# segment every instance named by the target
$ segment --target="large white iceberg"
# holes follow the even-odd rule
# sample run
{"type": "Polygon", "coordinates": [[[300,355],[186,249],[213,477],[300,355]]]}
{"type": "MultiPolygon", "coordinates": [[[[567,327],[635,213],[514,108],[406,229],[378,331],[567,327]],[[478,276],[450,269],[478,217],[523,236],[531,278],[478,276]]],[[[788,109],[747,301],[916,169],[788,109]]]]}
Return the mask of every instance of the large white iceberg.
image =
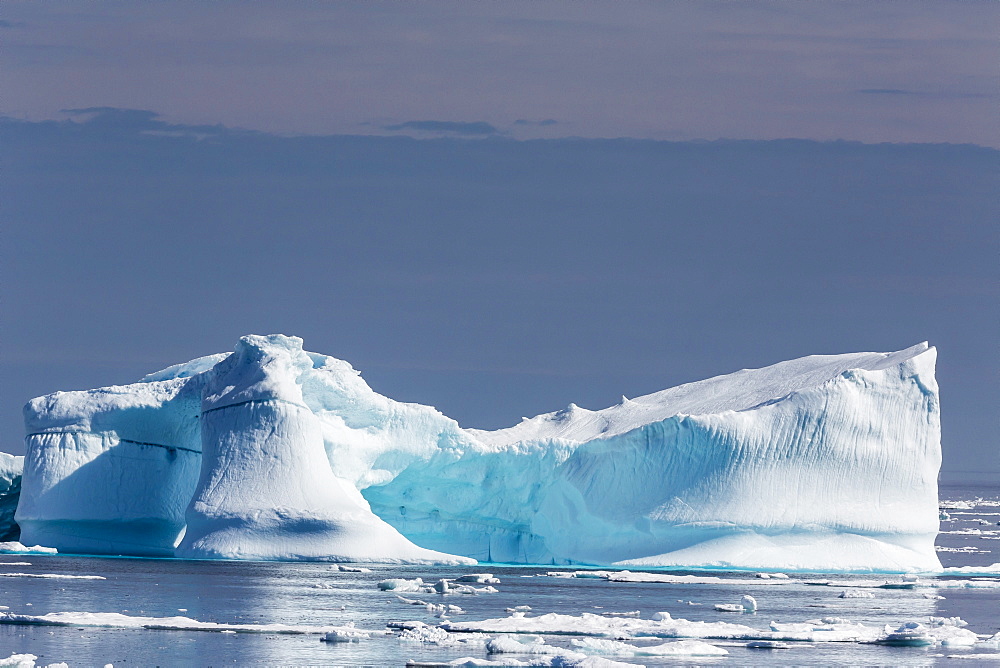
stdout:
{"type": "Polygon", "coordinates": [[[234,353],[202,358],[155,373],[132,385],[50,395],[32,400],[25,408],[28,450],[17,517],[24,541],[57,547],[61,551],[175,555],[202,558],[379,560],[452,563],[464,557],[496,562],[740,567],[821,570],[939,570],[933,543],[938,527],[936,479],[940,463],[939,406],[934,372],[935,350],[924,343],[899,352],[814,356],[683,385],[594,412],[574,406],[497,431],[466,430],[431,407],[397,402],[375,393],[346,361],[303,351],[301,339],[278,335],[242,337],[234,353]]]}

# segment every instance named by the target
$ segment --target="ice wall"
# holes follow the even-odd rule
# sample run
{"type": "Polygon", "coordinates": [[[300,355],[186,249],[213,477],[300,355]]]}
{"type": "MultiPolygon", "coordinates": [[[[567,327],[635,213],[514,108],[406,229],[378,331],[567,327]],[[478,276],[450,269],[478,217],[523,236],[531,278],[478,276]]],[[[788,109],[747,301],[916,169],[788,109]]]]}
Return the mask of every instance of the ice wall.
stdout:
{"type": "Polygon", "coordinates": [[[937,530],[936,477],[940,462],[938,397],[934,374],[935,350],[924,344],[898,352],[809,357],[683,385],[594,412],[574,406],[495,432],[465,430],[431,407],[396,402],[374,392],[347,362],[303,351],[300,338],[244,336],[233,354],[211,356],[158,372],[133,385],[43,396],[25,407],[29,446],[18,518],[28,542],[52,545],[63,551],[170,554],[188,526],[177,555],[207,558],[319,558],[401,561],[454,561],[456,555],[501,562],[735,566],[837,570],[930,570],[939,566],[932,544],[937,530]]]}

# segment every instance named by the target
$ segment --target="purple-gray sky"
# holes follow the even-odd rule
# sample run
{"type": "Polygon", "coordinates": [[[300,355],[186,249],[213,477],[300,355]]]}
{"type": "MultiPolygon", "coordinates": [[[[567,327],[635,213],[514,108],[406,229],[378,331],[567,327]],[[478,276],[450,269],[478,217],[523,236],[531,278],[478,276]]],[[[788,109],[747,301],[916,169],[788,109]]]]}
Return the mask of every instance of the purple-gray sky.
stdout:
{"type": "Polygon", "coordinates": [[[195,2],[4,2],[3,9],[2,113],[25,119],[53,118],[59,109],[102,106],[153,109],[175,122],[227,125],[274,132],[366,134],[411,121],[485,122],[516,137],[630,137],[659,139],[770,138],[852,139],[867,142],[953,142],[1000,146],[997,64],[1000,60],[1000,2],[927,2],[411,2],[287,2],[273,3],[195,2]]]}
{"type": "Polygon", "coordinates": [[[242,333],[300,334],[309,349],[350,360],[376,390],[398,399],[432,404],[468,427],[494,428],[574,403],[594,409],[675,384],[809,354],[899,349],[926,339],[939,347],[947,479],[996,481],[1000,472],[997,412],[1000,325],[998,81],[1000,2],[870,2],[138,3],[7,2],[0,5],[0,210],[4,226],[0,272],[0,450],[21,452],[20,405],[35,394],[133,381],[149,371],[231,347],[242,333]]]}

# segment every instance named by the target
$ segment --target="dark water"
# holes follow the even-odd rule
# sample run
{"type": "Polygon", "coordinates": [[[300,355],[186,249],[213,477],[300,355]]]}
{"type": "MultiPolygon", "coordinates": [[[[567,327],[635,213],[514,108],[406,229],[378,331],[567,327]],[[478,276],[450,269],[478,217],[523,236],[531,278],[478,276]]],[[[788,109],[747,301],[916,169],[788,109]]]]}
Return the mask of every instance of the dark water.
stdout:
{"type": "MultiPolygon", "coordinates": [[[[389,577],[422,578],[427,581],[488,570],[500,578],[499,593],[446,597],[446,602],[462,606],[466,613],[453,618],[463,621],[507,616],[504,608],[530,604],[532,615],[553,612],[577,615],[584,612],[639,611],[643,619],[661,610],[689,620],[734,622],[765,630],[770,621],[797,622],[835,615],[878,627],[931,617],[962,617],[975,632],[992,634],[1000,630],[1000,589],[877,590],[876,599],[839,599],[841,589],[795,583],[767,588],[749,573],[720,573],[727,583],[699,585],[615,583],[602,580],[531,577],[548,568],[483,566],[469,568],[374,566],[371,573],[347,573],[321,563],[246,563],[83,557],[2,555],[0,571],[104,576],[107,580],[67,580],[0,577],[0,603],[14,612],[37,615],[53,612],[117,612],[130,615],[164,617],[181,615],[206,622],[308,625],[340,625],[351,621],[362,629],[384,629],[387,623],[408,620],[440,622],[421,607],[400,603],[392,593],[378,590],[376,582],[389,577]],[[756,615],[735,615],[712,610],[713,603],[737,603],[746,592],[756,597],[761,608],[756,615]],[[941,594],[943,601],[924,597],[925,593],[941,594]],[[24,560],[32,566],[3,566],[24,560]]],[[[321,642],[319,636],[19,625],[0,625],[0,659],[17,652],[39,655],[39,666],[63,660],[73,666],[171,666],[294,665],[402,666],[408,661],[445,661],[464,656],[488,658],[483,647],[456,648],[401,641],[393,634],[347,644],[321,642]]],[[[653,665],[980,665],[988,659],[963,660],[947,658],[951,655],[993,653],[1000,664],[1000,652],[994,648],[888,647],[850,643],[795,643],[790,649],[774,651],[750,650],[737,643],[710,641],[729,650],[729,657],[615,659],[653,665]]],[[[987,534],[942,534],[938,545],[953,548],[976,547],[976,552],[940,552],[944,566],[981,565],[1000,562],[1000,542],[987,534]]],[[[942,523],[942,531],[1000,530],[1000,505],[948,511],[952,519],[942,523]]],[[[942,491],[942,500],[1000,499],[1000,489],[947,488],[942,491]]],[[[569,637],[550,637],[548,643],[569,647],[569,637]]],[[[425,594],[403,594],[439,603],[442,597],[425,594]]]]}

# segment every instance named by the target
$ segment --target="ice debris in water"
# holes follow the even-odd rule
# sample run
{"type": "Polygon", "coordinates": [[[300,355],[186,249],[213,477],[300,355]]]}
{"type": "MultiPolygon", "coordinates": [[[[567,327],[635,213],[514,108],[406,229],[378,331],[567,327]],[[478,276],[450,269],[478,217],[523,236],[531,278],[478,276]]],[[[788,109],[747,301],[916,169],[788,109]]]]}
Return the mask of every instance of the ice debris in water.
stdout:
{"type": "Polygon", "coordinates": [[[352,624],[342,626],[328,625],[322,626],[279,624],[250,624],[205,622],[182,616],[160,617],[133,616],[120,613],[56,612],[41,615],[32,615],[7,612],[0,612],[0,624],[47,626],[61,626],[115,628],[141,628],[163,630],[204,631],[248,633],[293,634],[318,634],[323,635],[333,631],[343,630],[371,635],[378,632],[355,629],[352,624]]]}
{"type": "MultiPolygon", "coordinates": [[[[36,668],[36,662],[38,657],[32,654],[13,654],[6,658],[0,658],[0,668],[36,668]]],[[[45,668],[69,668],[68,664],[63,662],[46,664],[45,668]]],[[[104,668],[113,668],[112,664],[106,664],[104,668]]]]}
{"type": "Polygon", "coordinates": [[[74,552],[205,558],[468,564],[484,558],[494,562],[607,564],[619,567],[713,566],[760,569],[936,571],[942,567],[932,545],[939,527],[936,480],[940,462],[940,411],[934,371],[936,351],[925,343],[897,352],[812,356],[681,385],[597,411],[572,406],[495,431],[465,429],[431,407],[399,402],[374,392],[348,362],[306,351],[299,337],[242,336],[232,353],[213,355],[152,374],[134,384],[36,397],[26,406],[27,450],[17,517],[23,540],[74,552]]]}
{"type": "Polygon", "coordinates": [[[341,627],[327,632],[320,640],[330,643],[356,643],[369,638],[371,634],[370,632],[353,628],[353,623],[349,623],[341,627]]]}
{"type": "Polygon", "coordinates": [[[442,662],[436,661],[428,662],[411,660],[406,663],[407,668],[564,668],[645,668],[635,664],[618,662],[613,660],[600,657],[591,657],[581,654],[566,652],[565,654],[552,656],[536,656],[522,660],[506,657],[496,660],[465,657],[442,662]]]}
{"type": "Polygon", "coordinates": [[[459,584],[452,580],[446,579],[440,579],[434,584],[426,583],[419,577],[412,580],[400,578],[392,578],[380,581],[377,585],[380,590],[387,591],[414,593],[459,594],[472,595],[487,593],[498,593],[497,589],[490,585],[483,587],[475,587],[471,585],[459,584]]]}
{"type": "Polygon", "coordinates": [[[454,614],[463,614],[465,611],[458,605],[429,603],[418,599],[412,599],[397,595],[396,598],[401,602],[405,604],[423,606],[428,613],[442,617],[454,614]]]}
{"type": "Polygon", "coordinates": [[[586,653],[603,654],[607,655],[628,657],[659,656],[720,656],[727,655],[728,651],[723,648],[697,640],[683,640],[655,645],[639,646],[619,641],[594,638],[587,638],[580,640],[575,639],[571,641],[574,647],[586,653]]]}
{"type": "Polygon", "coordinates": [[[56,548],[46,547],[40,545],[36,545],[29,547],[17,541],[9,541],[5,542],[0,542],[0,553],[23,554],[55,554],[59,552],[56,548]]]}
{"type": "Polygon", "coordinates": [[[438,627],[425,624],[421,622],[411,623],[410,627],[403,629],[398,636],[399,640],[410,642],[415,642],[438,645],[472,645],[481,646],[486,644],[490,639],[490,635],[479,633],[472,633],[452,634],[438,627]]]}
{"type": "Polygon", "coordinates": [[[474,573],[472,574],[465,574],[455,579],[455,582],[464,583],[493,584],[500,584],[500,580],[491,573],[474,573]]]}
{"type": "Polygon", "coordinates": [[[757,603],[753,596],[748,595],[744,595],[741,600],[741,604],[717,604],[713,607],[718,611],[740,613],[752,613],[757,611],[757,603]]]}
{"type": "Polygon", "coordinates": [[[338,570],[342,572],[363,573],[370,573],[372,572],[371,568],[348,566],[340,564],[336,564],[331,567],[334,570],[338,570]]]}
{"type": "Polygon", "coordinates": [[[873,592],[854,590],[844,590],[839,594],[839,598],[869,599],[873,599],[877,597],[873,592]]]}

